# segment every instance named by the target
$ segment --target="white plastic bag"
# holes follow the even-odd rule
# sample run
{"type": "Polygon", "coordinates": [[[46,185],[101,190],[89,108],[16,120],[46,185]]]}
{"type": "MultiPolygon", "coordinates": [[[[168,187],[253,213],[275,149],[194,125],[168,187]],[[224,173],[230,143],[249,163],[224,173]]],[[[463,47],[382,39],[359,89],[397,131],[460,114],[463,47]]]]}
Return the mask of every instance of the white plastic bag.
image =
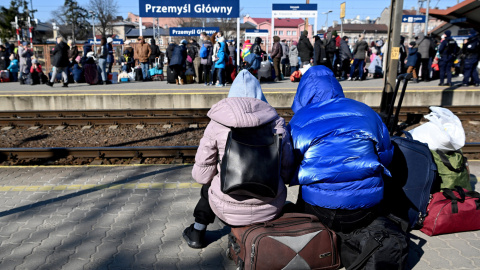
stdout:
{"type": "Polygon", "coordinates": [[[135,81],[135,72],[133,71],[129,73],[128,72],[128,76],[130,80],[131,81],[133,81],[131,82],[135,81]]]}
{"type": "Polygon", "coordinates": [[[308,65],[304,65],[303,68],[299,69],[299,70],[303,76],[306,72],[311,66],[310,64],[306,64],[308,65]]]}
{"type": "Polygon", "coordinates": [[[428,144],[430,150],[438,150],[446,152],[461,149],[465,143],[465,133],[460,119],[449,110],[445,108],[432,106],[429,108],[432,112],[424,117],[430,121],[410,131],[414,139],[428,144]]]}

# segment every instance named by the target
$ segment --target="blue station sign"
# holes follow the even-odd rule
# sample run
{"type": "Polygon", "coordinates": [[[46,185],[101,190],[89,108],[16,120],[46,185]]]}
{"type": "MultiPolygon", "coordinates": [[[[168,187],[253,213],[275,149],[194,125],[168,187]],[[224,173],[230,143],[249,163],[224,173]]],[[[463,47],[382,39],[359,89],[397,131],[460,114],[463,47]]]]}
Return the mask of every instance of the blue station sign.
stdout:
{"type": "Polygon", "coordinates": [[[402,15],[402,23],[425,23],[426,21],[425,16],[423,15],[402,15]]]}
{"type": "Polygon", "coordinates": [[[215,33],[220,31],[220,27],[178,27],[176,28],[170,28],[170,36],[200,36],[201,32],[206,32],[207,35],[212,35],[215,33]]]}
{"type": "Polygon", "coordinates": [[[184,17],[207,18],[211,17],[218,18],[238,18],[240,15],[240,7],[239,0],[139,0],[139,9],[140,17],[184,17]]]}
{"type": "MultiPolygon", "coordinates": [[[[113,40],[112,44],[115,45],[122,45],[124,44],[123,39],[113,39],[113,40]]],[[[89,39],[87,40],[89,44],[93,45],[95,43],[95,45],[99,45],[101,42],[101,40],[100,39],[96,39],[96,44],[94,41],[94,39],[89,39]]]]}
{"type": "Polygon", "coordinates": [[[311,10],[309,11],[317,11],[317,4],[272,4],[272,10],[285,11],[296,11],[300,10],[305,11],[311,10]]]}
{"type": "Polygon", "coordinates": [[[269,30],[267,29],[246,29],[245,32],[248,33],[257,33],[255,34],[261,33],[259,34],[264,33],[268,34],[269,32],[269,30]]]}

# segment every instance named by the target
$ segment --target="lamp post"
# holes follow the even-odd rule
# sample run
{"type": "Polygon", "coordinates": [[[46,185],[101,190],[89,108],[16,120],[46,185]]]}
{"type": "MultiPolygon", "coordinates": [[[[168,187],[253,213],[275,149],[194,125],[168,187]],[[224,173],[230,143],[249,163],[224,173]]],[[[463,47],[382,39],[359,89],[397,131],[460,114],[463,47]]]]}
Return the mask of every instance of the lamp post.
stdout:
{"type": "Polygon", "coordinates": [[[328,14],[334,11],[330,10],[326,12],[321,13],[326,15],[325,29],[327,30],[328,28],[328,14]]]}
{"type": "Polygon", "coordinates": [[[94,40],[93,49],[94,47],[93,51],[95,55],[96,49],[96,43],[95,26],[95,22],[94,24],[96,13],[92,10],[91,10],[88,12],[92,14],[92,21],[93,37],[93,42],[94,40]]]}

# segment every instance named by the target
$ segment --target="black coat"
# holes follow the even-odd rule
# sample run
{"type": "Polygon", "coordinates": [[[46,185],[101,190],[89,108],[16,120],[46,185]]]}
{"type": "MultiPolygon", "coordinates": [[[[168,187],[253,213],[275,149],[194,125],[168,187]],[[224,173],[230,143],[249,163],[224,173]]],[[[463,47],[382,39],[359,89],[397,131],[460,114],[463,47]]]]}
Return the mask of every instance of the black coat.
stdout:
{"type": "Polygon", "coordinates": [[[168,61],[168,62],[170,66],[170,62],[173,56],[173,52],[175,48],[177,45],[173,43],[172,43],[170,44],[169,44],[166,50],[166,54],[168,61]]]}
{"type": "Polygon", "coordinates": [[[55,45],[53,56],[52,66],[59,67],[68,67],[69,65],[69,61],[68,56],[69,46],[63,41],[55,45]]]}
{"type": "Polygon", "coordinates": [[[314,44],[314,65],[322,65],[326,66],[331,69],[331,64],[328,58],[327,54],[326,49],[322,41],[323,40],[317,39],[314,44]]]}
{"type": "Polygon", "coordinates": [[[298,52],[302,62],[305,62],[310,61],[313,55],[313,47],[308,37],[307,37],[303,35],[302,34],[297,45],[298,52]]]}
{"type": "Polygon", "coordinates": [[[159,58],[161,53],[159,48],[156,44],[154,39],[152,39],[150,47],[151,48],[150,61],[153,63],[158,56],[159,58]]]}
{"type": "Polygon", "coordinates": [[[6,70],[7,66],[7,52],[5,51],[0,51],[0,70],[6,70]]]}
{"type": "Polygon", "coordinates": [[[171,66],[178,65],[185,67],[187,55],[187,51],[185,46],[183,45],[179,45],[175,47],[172,54],[172,58],[170,60],[170,64],[171,66]]]}

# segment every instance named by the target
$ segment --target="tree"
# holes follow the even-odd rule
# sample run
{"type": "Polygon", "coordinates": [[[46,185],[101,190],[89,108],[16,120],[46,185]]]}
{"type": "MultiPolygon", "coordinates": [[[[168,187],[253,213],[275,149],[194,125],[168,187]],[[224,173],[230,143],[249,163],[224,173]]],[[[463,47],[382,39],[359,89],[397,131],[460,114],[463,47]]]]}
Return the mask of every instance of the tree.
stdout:
{"type": "Polygon", "coordinates": [[[98,29],[102,36],[106,36],[113,33],[113,27],[112,22],[115,20],[118,8],[116,0],[90,0],[89,2],[88,9],[96,13],[96,18],[99,24],[98,29]]]}
{"type": "Polygon", "coordinates": [[[81,38],[85,37],[90,29],[90,25],[88,21],[88,11],[82,7],[74,0],[65,0],[64,6],[61,6],[59,9],[52,12],[53,17],[52,21],[58,24],[69,25],[71,28],[71,35],[73,40],[79,37],[81,38]]]}
{"type": "Polygon", "coordinates": [[[14,22],[16,16],[18,18],[19,28],[23,29],[23,28],[27,26],[29,16],[33,20],[34,14],[37,10],[28,10],[28,2],[25,0],[11,0],[9,8],[3,7],[0,8],[0,38],[2,41],[6,41],[14,37],[16,33],[14,26],[12,26],[11,22],[14,22]]]}

